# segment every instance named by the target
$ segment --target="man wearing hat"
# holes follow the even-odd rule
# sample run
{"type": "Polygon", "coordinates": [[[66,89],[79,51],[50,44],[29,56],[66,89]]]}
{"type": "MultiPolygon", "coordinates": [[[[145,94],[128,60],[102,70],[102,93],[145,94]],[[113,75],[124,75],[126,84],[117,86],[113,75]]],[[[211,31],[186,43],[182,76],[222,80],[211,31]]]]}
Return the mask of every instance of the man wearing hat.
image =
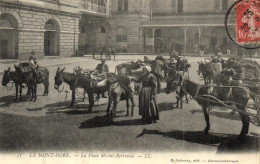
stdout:
{"type": "Polygon", "coordinates": [[[103,73],[109,72],[109,70],[107,64],[105,64],[106,60],[105,59],[101,59],[101,63],[97,65],[96,69],[94,70],[98,71],[96,72],[100,74],[103,73]]]}
{"type": "Polygon", "coordinates": [[[42,80],[41,77],[41,75],[39,71],[38,70],[38,65],[36,61],[35,52],[33,49],[31,52],[31,56],[29,58],[29,67],[33,69],[33,70],[36,74],[38,82],[42,80]]]}
{"type": "MultiPolygon", "coordinates": [[[[101,59],[101,63],[97,65],[96,69],[95,69],[97,74],[104,74],[108,72],[109,72],[109,70],[107,64],[105,64],[106,60],[105,59],[101,59]]],[[[105,93],[102,93],[102,97],[105,98],[107,97],[103,94],[105,93]]],[[[98,97],[99,99],[99,95],[98,93],[98,97]]]]}

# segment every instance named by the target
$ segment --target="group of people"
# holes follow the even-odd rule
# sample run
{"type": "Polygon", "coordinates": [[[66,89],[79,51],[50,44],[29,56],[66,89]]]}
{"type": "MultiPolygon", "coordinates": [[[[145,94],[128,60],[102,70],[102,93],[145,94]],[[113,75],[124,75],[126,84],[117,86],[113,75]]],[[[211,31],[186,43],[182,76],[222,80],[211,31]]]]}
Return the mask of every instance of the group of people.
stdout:
{"type": "Polygon", "coordinates": [[[102,60],[103,55],[106,55],[106,59],[109,60],[111,60],[111,55],[115,56],[114,57],[114,61],[115,60],[116,50],[114,47],[115,46],[108,46],[106,45],[102,47],[99,47],[98,45],[94,46],[93,51],[93,59],[95,59],[95,54],[100,53],[101,57],[102,60]]]}

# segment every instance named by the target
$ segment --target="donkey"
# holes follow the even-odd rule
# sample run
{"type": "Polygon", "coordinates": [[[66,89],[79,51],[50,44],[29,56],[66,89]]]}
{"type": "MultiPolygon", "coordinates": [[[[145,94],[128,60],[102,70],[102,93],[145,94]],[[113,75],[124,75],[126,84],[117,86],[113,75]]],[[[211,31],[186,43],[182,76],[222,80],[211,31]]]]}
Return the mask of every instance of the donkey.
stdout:
{"type": "Polygon", "coordinates": [[[84,76],[86,75],[80,76],[78,76],[72,73],[64,72],[65,68],[64,67],[61,71],[59,67],[58,68],[56,72],[55,79],[54,77],[55,83],[54,88],[57,89],[58,89],[60,85],[64,82],[68,84],[70,87],[71,92],[72,90],[72,100],[70,104],[70,108],[71,107],[73,106],[75,102],[75,98],[76,88],[82,88],[84,89],[84,93],[87,93],[89,100],[89,111],[91,112],[94,106],[94,94],[99,94],[108,91],[110,85],[110,81],[106,80],[104,81],[105,85],[101,86],[98,86],[98,84],[97,80],[93,79],[89,76],[84,76]]]}
{"type": "MultiPolygon", "coordinates": [[[[24,71],[23,75],[28,86],[28,88],[32,93],[31,92],[31,97],[30,101],[32,101],[36,102],[37,96],[37,84],[39,84],[43,83],[44,85],[44,92],[42,96],[46,96],[48,95],[49,81],[49,72],[47,68],[43,67],[38,67],[37,70],[38,68],[37,72],[32,68],[31,67],[27,67],[25,73],[24,71]]],[[[15,67],[17,71],[19,71],[17,67],[15,67]]]]}
{"type": "Polygon", "coordinates": [[[72,92],[72,100],[70,106],[71,108],[74,104],[75,100],[75,96],[76,88],[81,88],[83,87],[78,84],[75,84],[76,79],[76,75],[73,73],[64,72],[65,68],[64,68],[61,70],[58,66],[57,72],[56,70],[56,74],[54,78],[55,84],[54,83],[54,88],[58,90],[60,85],[64,82],[68,84],[70,88],[70,89],[72,92]]]}
{"type": "MultiPolygon", "coordinates": [[[[206,123],[206,126],[204,130],[205,134],[207,134],[210,129],[209,115],[209,111],[211,108],[211,106],[222,106],[222,104],[212,98],[213,96],[221,101],[225,101],[234,102],[238,110],[245,111],[246,107],[247,104],[250,97],[249,93],[244,89],[240,87],[222,87],[216,86],[214,87],[206,85],[201,86],[201,85],[194,82],[186,79],[182,79],[183,81],[183,88],[184,86],[186,92],[192,96],[202,108],[203,110],[206,123]],[[204,95],[208,95],[212,97],[208,97],[204,95]]],[[[240,133],[240,137],[244,137],[248,132],[249,128],[249,124],[250,118],[244,113],[239,112],[240,117],[243,125],[240,133]]],[[[181,75],[180,78],[182,78],[181,75]]]]}
{"type": "MultiPolygon", "coordinates": [[[[14,65],[15,70],[23,75],[23,80],[24,78],[27,84],[28,82],[32,84],[36,83],[36,85],[42,83],[44,86],[44,91],[42,95],[43,96],[48,96],[49,90],[49,70],[45,67],[38,66],[36,69],[38,70],[36,70],[31,67],[30,67],[28,62],[23,62],[25,63],[21,63],[18,65],[14,65]],[[34,78],[36,79],[31,79],[34,78]]],[[[31,91],[29,88],[29,92],[31,91]]]]}
{"type": "Polygon", "coordinates": [[[202,62],[198,62],[199,66],[199,68],[197,72],[199,76],[202,74],[204,81],[205,84],[210,84],[213,80],[215,73],[216,70],[215,69],[212,64],[213,63],[204,63],[201,61],[202,62]]]}
{"type": "Polygon", "coordinates": [[[10,71],[10,66],[8,69],[4,71],[4,73],[2,81],[2,85],[5,86],[11,81],[14,81],[16,90],[16,96],[14,100],[15,101],[17,101],[18,97],[18,91],[19,89],[20,99],[21,102],[22,98],[22,87],[23,89],[22,85],[25,81],[24,82],[23,76],[22,74],[16,71],[10,71]]]}
{"type": "Polygon", "coordinates": [[[118,82],[117,82],[113,84],[109,87],[108,96],[108,97],[107,116],[109,121],[109,123],[113,123],[113,119],[116,115],[117,104],[118,104],[120,100],[126,100],[127,113],[126,116],[130,115],[129,114],[129,98],[130,100],[132,105],[131,112],[131,116],[133,116],[133,112],[135,105],[133,97],[134,89],[133,90],[134,84],[134,82],[130,79],[126,77],[121,76],[117,76],[118,82]],[[113,102],[113,108],[111,111],[111,106],[113,102]]]}

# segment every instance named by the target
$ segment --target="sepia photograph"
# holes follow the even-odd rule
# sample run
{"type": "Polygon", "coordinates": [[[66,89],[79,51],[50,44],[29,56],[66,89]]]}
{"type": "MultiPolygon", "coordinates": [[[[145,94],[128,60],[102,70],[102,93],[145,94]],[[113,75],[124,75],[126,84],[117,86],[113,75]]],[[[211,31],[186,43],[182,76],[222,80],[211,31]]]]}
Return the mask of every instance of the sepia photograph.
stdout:
{"type": "Polygon", "coordinates": [[[0,0],[0,80],[2,84],[0,88],[0,163],[123,163],[161,163],[184,164],[188,163],[221,164],[227,163],[236,164],[260,164],[259,150],[260,124],[260,0],[0,0]]]}

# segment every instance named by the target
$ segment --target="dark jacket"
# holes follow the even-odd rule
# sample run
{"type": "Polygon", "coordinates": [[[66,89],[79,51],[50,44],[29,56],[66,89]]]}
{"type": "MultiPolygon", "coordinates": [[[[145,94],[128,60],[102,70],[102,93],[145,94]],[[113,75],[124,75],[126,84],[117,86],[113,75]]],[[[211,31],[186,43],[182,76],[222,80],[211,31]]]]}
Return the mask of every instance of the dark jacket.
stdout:
{"type": "Polygon", "coordinates": [[[103,66],[102,62],[101,64],[98,64],[96,68],[96,70],[99,72],[97,73],[102,73],[109,72],[108,66],[105,64],[103,66]]]}

